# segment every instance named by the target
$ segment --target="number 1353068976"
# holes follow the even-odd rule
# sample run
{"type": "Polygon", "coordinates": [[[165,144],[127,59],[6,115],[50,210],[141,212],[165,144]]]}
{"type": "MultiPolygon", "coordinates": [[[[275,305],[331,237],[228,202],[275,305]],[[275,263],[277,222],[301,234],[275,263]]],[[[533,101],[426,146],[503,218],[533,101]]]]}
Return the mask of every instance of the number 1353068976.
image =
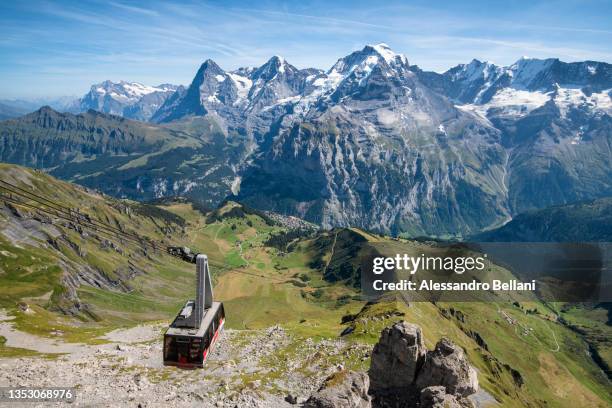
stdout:
{"type": "Polygon", "coordinates": [[[52,402],[74,402],[76,397],[76,393],[74,388],[64,387],[49,387],[45,388],[27,387],[0,387],[0,402],[41,402],[45,401],[52,402]]]}

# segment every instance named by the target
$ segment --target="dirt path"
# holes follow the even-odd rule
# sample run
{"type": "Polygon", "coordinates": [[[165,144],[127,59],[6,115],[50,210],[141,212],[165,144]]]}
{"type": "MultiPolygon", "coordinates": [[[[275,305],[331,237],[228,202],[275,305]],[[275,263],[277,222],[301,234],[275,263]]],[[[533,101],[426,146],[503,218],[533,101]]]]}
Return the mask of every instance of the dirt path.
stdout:
{"type": "Polygon", "coordinates": [[[239,255],[244,262],[246,263],[246,267],[250,266],[250,262],[246,259],[243,253],[243,249],[242,242],[240,242],[238,246],[239,246],[239,255]]]}
{"type": "Polygon", "coordinates": [[[332,259],[333,259],[335,248],[336,243],[338,234],[338,232],[336,232],[334,236],[334,240],[332,246],[330,256],[326,263],[325,267],[323,271],[323,272],[324,277],[326,273],[329,265],[330,264],[332,259]]]}
{"type": "Polygon", "coordinates": [[[550,326],[546,325],[548,327],[552,334],[554,341],[556,345],[556,348],[554,349],[549,349],[553,352],[559,352],[560,350],[560,346],[558,342],[555,334],[553,330],[550,326]]]}
{"type": "Polygon", "coordinates": [[[9,347],[19,348],[36,351],[41,353],[50,354],[71,354],[80,353],[88,346],[78,343],[66,343],[61,341],[61,339],[50,339],[37,336],[14,329],[11,321],[13,318],[7,314],[5,310],[0,310],[0,335],[6,339],[6,346],[9,347]]]}
{"type": "MultiPolygon", "coordinates": [[[[501,314],[514,328],[515,334],[521,341],[528,343],[524,337],[529,336],[533,337],[538,344],[543,347],[548,347],[543,344],[538,338],[536,334],[529,327],[524,325],[518,320],[511,317],[496,304],[497,312],[501,314]],[[519,333],[519,326],[523,333],[524,334],[519,333]]],[[[560,352],[560,345],[557,340],[556,336],[552,328],[547,324],[544,325],[550,330],[551,334],[556,346],[554,349],[548,348],[552,352],[560,352]]]]}

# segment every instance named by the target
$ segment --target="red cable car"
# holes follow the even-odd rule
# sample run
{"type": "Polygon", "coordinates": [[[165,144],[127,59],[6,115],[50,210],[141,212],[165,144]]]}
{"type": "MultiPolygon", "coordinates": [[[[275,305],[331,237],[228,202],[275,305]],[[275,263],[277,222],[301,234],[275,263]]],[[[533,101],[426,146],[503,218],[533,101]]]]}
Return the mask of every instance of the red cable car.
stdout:
{"type": "Polygon", "coordinates": [[[207,255],[200,254],[195,257],[196,265],[196,299],[188,301],[178,314],[164,335],[163,357],[164,365],[175,366],[186,368],[202,368],[216,342],[225,323],[225,314],[222,302],[213,302],[212,287],[208,265],[207,255]]]}

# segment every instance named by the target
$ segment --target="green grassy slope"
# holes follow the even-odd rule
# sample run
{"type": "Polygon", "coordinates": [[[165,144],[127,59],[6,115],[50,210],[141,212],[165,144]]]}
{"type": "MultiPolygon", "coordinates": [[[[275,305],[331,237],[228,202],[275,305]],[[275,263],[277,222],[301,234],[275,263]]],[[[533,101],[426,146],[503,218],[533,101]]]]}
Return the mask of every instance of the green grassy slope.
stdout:
{"type": "MultiPolygon", "coordinates": [[[[375,344],[382,329],[396,321],[403,319],[420,324],[431,348],[441,336],[448,336],[466,349],[471,360],[479,370],[481,385],[505,406],[569,406],[571,398],[579,398],[589,406],[607,406],[612,399],[608,379],[590,355],[589,338],[568,327],[562,320],[572,311],[560,312],[552,305],[545,304],[532,297],[490,293],[487,302],[426,302],[413,295],[404,297],[387,294],[381,302],[367,304],[358,314],[344,316],[346,337],[375,344]]],[[[436,253],[437,249],[430,243],[385,238],[355,230],[338,230],[325,233],[313,243],[321,251],[329,256],[335,247],[333,259],[325,258],[321,270],[350,271],[354,274],[360,274],[358,259],[369,246],[363,243],[364,238],[383,255],[406,253],[413,256],[436,253]],[[329,243],[327,248],[321,246],[323,242],[329,243]]],[[[610,345],[611,327],[601,320],[596,328],[588,334],[596,336],[606,344],[600,346],[604,355],[610,345]]],[[[509,272],[492,264],[481,278],[486,280],[486,275],[509,276],[509,272]]],[[[357,278],[349,273],[345,276],[347,284],[354,282],[357,278]]],[[[583,316],[582,324],[590,325],[590,316],[583,316]]],[[[332,281],[338,275],[331,274],[332,281]]],[[[579,315],[574,311],[576,320],[579,315]]]]}
{"type": "MultiPolygon", "coordinates": [[[[491,302],[430,303],[391,297],[370,304],[360,299],[358,287],[359,259],[365,243],[376,243],[389,252],[420,253],[429,249],[429,243],[393,239],[354,229],[341,229],[305,234],[282,248],[265,245],[271,236],[288,232],[285,228],[230,201],[213,213],[203,214],[186,201],[166,202],[156,209],[99,195],[32,170],[0,164],[1,178],[36,191],[99,219],[140,235],[174,244],[186,245],[209,256],[215,287],[214,296],[225,303],[228,327],[236,329],[258,329],[280,324],[292,334],[292,343],[278,350],[278,362],[287,355],[299,352],[300,344],[310,338],[338,338],[341,332],[348,343],[374,344],[382,328],[402,319],[422,325],[429,348],[445,335],[466,349],[471,362],[478,368],[481,386],[504,406],[517,407],[529,406],[570,407],[577,398],[590,406],[609,406],[612,401],[608,380],[589,356],[584,336],[558,322],[558,310],[537,301],[515,304],[507,297],[491,298],[491,302]]],[[[18,329],[50,338],[54,330],[61,330],[66,341],[100,342],[97,336],[113,328],[133,325],[152,320],[170,320],[184,301],[193,296],[194,267],[160,252],[144,251],[136,245],[110,240],[114,247],[92,233],[84,234],[60,220],[38,221],[39,213],[22,210],[19,218],[9,207],[0,204],[0,306],[13,316],[18,329]],[[76,286],[68,277],[95,276],[100,286],[79,278],[76,286]],[[30,307],[23,312],[24,302],[30,307]]],[[[368,360],[344,361],[346,367],[367,369],[368,360]]],[[[20,355],[28,351],[7,348],[0,343],[0,355],[20,355]]],[[[602,323],[602,334],[609,337],[609,327],[602,323]]]]}
{"type": "MultiPolygon", "coordinates": [[[[47,335],[50,327],[63,330],[69,340],[76,336],[89,338],[111,327],[155,319],[167,318],[175,313],[186,293],[191,289],[194,272],[190,266],[165,254],[162,250],[144,250],[139,244],[102,232],[80,227],[74,223],[36,210],[15,206],[10,207],[0,200],[0,288],[0,306],[15,314],[19,329],[47,335]],[[27,303],[34,314],[27,314],[19,310],[18,302],[27,303]],[[83,325],[75,326],[74,319],[83,321],[83,325]]],[[[117,227],[127,232],[152,239],[179,241],[184,238],[184,220],[172,214],[137,203],[112,199],[57,180],[40,172],[11,165],[0,164],[1,179],[49,198],[62,205],[76,209],[92,218],[117,227]]]]}

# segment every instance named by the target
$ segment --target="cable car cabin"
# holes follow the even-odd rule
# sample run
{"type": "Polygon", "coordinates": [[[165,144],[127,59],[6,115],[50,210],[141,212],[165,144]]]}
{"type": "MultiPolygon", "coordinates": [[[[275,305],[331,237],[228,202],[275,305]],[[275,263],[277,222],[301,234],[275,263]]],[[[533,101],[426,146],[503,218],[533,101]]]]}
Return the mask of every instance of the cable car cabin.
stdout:
{"type": "Polygon", "coordinates": [[[203,319],[199,328],[185,327],[185,316],[182,312],[187,308],[193,307],[194,302],[189,301],[176,318],[165,334],[163,351],[164,365],[176,366],[187,368],[194,368],[203,367],[207,357],[212,350],[224,325],[225,319],[225,314],[222,302],[213,302],[211,307],[205,311],[203,319]]]}
{"type": "Polygon", "coordinates": [[[189,368],[203,367],[203,365],[216,342],[225,322],[225,314],[222,302],[213,302],[213,296],[207,256],[203,254],[194,255],[196,266],[196,299],[187,301],[164,335],[163,354],[164,365],[168,365],[189,368]]]}

